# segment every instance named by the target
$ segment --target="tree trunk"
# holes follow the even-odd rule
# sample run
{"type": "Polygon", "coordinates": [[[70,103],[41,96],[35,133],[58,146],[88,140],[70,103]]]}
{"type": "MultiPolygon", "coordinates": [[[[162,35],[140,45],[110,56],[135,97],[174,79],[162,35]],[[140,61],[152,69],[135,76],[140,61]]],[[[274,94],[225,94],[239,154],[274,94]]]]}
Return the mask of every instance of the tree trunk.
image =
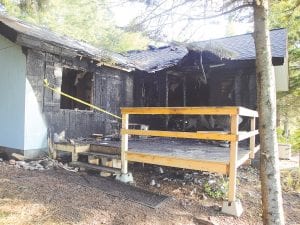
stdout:
{"type": "Polygon", "coordinates": [[[282,203],[282,198],[280,180],[279,159],[276,130],[276,101],[275,78],[274,71],[271,60],[271,53],[268,23],[268,0],[256,0],[254,4],[254,20],[255,32],[256,62],[257,88],[257,93],[259,117],[259,124],[261,152],[261,168],[260,172],[261,180],[262,202],[263,212],[263,224],[284,224],[284,219],[282,203]]]}

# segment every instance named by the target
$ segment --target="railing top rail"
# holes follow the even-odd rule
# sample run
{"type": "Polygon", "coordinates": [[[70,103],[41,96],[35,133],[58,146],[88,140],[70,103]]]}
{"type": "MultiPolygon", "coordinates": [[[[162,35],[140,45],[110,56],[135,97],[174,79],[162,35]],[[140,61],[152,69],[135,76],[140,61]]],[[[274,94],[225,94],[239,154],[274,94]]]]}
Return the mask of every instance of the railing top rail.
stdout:
{"type": "Polygon", "coordinates": [[[122,115],[123,114],[134,114],[139,115],[146,114],[151,115],[149,114],[166,115],[173,115],[177,114],[186,115],[237,115],[253,117],[258,117],[258,115],[257,111],[252,110],[242,107],[230,106],[227,106],[223,107],[125,107],[121,108],[122,115]]]}

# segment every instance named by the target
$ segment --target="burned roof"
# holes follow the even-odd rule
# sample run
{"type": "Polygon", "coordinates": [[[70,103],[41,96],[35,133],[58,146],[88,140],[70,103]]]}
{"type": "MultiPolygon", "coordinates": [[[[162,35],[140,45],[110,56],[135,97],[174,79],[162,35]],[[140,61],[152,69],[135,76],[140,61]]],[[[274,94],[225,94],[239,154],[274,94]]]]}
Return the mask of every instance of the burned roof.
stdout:
{"type": "MultiPolygon", "coordinates": [[[[131,51],[126,53],[125,55],[136,68],[142,71],[145,71],[149,73],[162,70],[179,64],[184,57],[191,51],[196,52],[208,52],[220,59],[243,60],[252,60],[256,58],[255,48],[253,36],[253,33],[246,34],[222,38],[183,44],[176,43],[176,45],[173,45],[157,48],[152,47],[147,50],[141,51],[131,51]]],[[[278,57],[282,58],[286,56],[287,42],[287,33],[286,29],[276,29],[270,31],[272,55],[272,57],[278,57]]]]}
{"type": "Polygon", "coordinates": [[[134,69],[130,64],[126,58],[119,54],[115,53],[102,49],[97,48],[92,46],[88,44],[71,38],[66,36],[59,35],[47,29],[39,27],[35,25],[30,24],[18,19],[10,17],[5,14],[0,14],[0,33],[4,36],[17,44],[27,47],[46,51],[55,54],[69,56],[73,57],[77,56],[81,56],[89,58],[101,64],[118,68],[130,71],[134,69]]]}
{"type": "MultiPolygon", "coordinates": [[[[234,36],[217,39],[195,42],[191,43],[192,46],[201,48],[203,46],[210,45],[214,46],[218,46],[227,50],[233,53],[231,59],[236,60],[248,60],[255,59],[256,57],[255,47],[253,33],[245,34],[234,36]]],[[[271,48],[272,52],[272,57],[285,57],[287,48],[287,30],[282,28],[280,29],[275,29],[270,31],[271,48]]]]}
{"type": "Polygon", "coordinates": [[[175,65],[186,55],[187,55],[188,51],[184,46],[165,46],[158,48],[150,47],[149,50],[131,51],[124,53],[124,57],[125,55],[135,67],[140,70],[149,72],[149,73],[162,70],[166,68],[168,68],[175,65]]]}

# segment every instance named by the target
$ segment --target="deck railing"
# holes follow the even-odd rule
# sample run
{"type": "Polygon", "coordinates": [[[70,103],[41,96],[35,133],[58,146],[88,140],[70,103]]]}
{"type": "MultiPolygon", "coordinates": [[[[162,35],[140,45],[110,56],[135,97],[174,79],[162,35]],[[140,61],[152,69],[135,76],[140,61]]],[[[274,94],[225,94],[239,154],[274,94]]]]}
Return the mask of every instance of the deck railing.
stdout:
{"type": "Polygon", "coordinates": [[[122,138],[121,150],[122,170],[124,174],[128,173],[128,161],[132,161],[149,163],[161,165],[193,169],[201,169],[214,172],[221,172],[229,175],[229,189],[228,200],[231,202],[235,201],[236,191],[236,178],[237,168],[247,160],[254,158],[255,154],[259,149],[259,145],[255,146],[255,136],[259,133],[255,126],[255,120],[258,115],[257,111],[252,110],[242,107],[140,107],[136,108],[121,108],[122,116],[122,128],[121,132],[122,138]],[[159,137],[187,138],[192,139],[219,140],[230,142],[230,157],[229,164],[219,163],[219,169],[216,171],[218,165],[207,162],[199,163],[199,161],[174,159],[163,157],[160,158],[152,161],[148,158],[138,153],[132,154],[128,152],[128,135],[154,136],[159,137]],[[226,133],[219,131],[203,131],[191,132],[171,131],[149,130],[139,130],[129,129],[129,115],[219,115],[230,116],[230,131],[226,133]],[[249,150],[249,154],[238,161],[238,142],[250,138],[249,150]],[[239,116],[250,117],[250,131],[239,131],[239,116]],[[202,164],[202,166],[197,166],[197,164],[202,164]]]}

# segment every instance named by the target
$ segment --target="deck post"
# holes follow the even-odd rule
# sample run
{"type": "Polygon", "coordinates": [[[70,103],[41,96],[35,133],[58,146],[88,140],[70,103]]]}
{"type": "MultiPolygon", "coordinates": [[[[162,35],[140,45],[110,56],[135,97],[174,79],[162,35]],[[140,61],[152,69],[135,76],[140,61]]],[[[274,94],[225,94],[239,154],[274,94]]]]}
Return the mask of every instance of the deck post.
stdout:
{"type": "MultiPolygon", "coordinates": [[[[128,161],[126,159],[126,153],[128,150],[128,134],[122,134],[121,152],[121,160],[122,164],[121,171],[123,174],[127,174],[128,172],[128,161]]],[[[129,114],[123,114],[122,117],[122,129],[128,129],[129,123],[129,114]]]]}
{"type": "MultiPolygon", "coordinates": [[[[240,201],[236,199],[236,186],[237,168],[237,164],[238,144],[238,140],[231,140],[230,145],[230,152],[229,173],[229,184],[228,201],[223,202],[222,212],[228,214],[233,215],[238,217],[242,214],[243,210],[240,201]]],[[[231,134],[238,135],[238,115],[231,115],[230,124],[231,134]]]]}
{"type": "MultiPolygon", "coordinates": [[[[255,157],[255,136],[254,134],[251,138],[250,136],[250,145],[249,143],[250,151],[250,159],[254,159],[255,157]]],[[[251,131],[255,131],[255,117],[251,117],[250,126],[251,131]]]]}
{"type": "MultiPolygon", "coordinates": [[[[121,139],[121,174],[119,175],[117,175],[116,179],[124,183],[133,182],[133,178],[131,173],[128,173],[128,162],[126,159],[126,153],[128,150],[128,134],[123,134],[122,132],[121,139]]],[[[122,129],[127,130],[129,127],[129,114],[122,114],[122,129]]]]}

